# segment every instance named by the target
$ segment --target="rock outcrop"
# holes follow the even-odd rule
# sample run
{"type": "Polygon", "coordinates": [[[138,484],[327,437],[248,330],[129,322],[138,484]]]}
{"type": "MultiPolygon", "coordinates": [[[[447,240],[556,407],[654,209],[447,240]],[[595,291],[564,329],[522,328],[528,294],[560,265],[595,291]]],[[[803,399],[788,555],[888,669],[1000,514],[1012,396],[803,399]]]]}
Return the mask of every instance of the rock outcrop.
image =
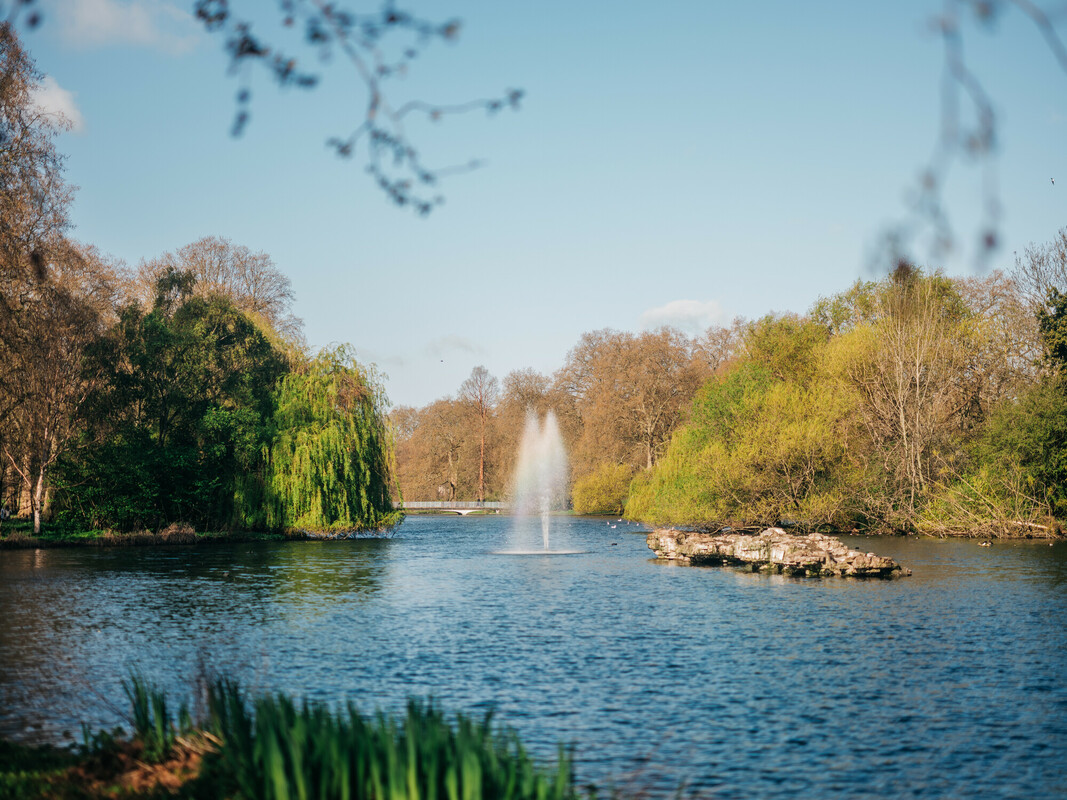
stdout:
{"type": "Polygon", "coordinates": [[[733,533],[712,534],[660,529],[647,534],[647,543],[659,559],[673,560],[696,565],[738,565],[757,571],[763,571],[804,576],[829,575],[888,578],[898,575],[911,575],[910,571],[888,558],[852,550],[836,538],[822,534],[792,535],[780,528],[770,528],[757,535],[733,533]]]}

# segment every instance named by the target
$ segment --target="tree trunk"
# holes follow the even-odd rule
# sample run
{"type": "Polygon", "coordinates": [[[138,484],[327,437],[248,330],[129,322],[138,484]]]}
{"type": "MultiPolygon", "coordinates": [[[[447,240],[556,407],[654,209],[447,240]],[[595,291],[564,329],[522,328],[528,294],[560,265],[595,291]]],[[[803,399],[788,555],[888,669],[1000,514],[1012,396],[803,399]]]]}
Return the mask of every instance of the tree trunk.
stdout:
{"type": "Polygon", "coordinates": [[[39,537],[41,529],[42,508],[44,499],[45,489],[45,468],[43,464],[39,471],[33,494],[33,517],[34,535],[39,537]]]}
{"type": "Polygon", "coordinates": [[[32,500],[32,486],[29,478],[31,466],[25,458],[21,471],[18,498],[18,505],[17,516],[21,519],[29,518],[32,514],[33,505],[32,500]]]}
{"type": "Polygon", "coordinates": [[[448,451],[449,483],[450,491],[449,502],[455,501],[457,491],[458,471],[455,465],[452,448],[451,447],[448,451]]]}
{"type": "Polygon", "coordinates": [[[484,454],[485,450],[485,416],[483,411],[481,419],[480,453],[479,472],[479,493],[478,498],[479,502],[484,502],[485,497],[484,464],[485,458],[484,454]]]}

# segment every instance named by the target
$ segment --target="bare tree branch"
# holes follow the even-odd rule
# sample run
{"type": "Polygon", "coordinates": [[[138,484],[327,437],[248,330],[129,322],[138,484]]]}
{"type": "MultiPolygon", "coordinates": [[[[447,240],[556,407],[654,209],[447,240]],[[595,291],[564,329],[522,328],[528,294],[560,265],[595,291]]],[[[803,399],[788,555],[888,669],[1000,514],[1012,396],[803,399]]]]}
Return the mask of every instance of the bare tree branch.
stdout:
{"type": "MultiPolygon", "coordinates": [[[[335,49],[343,54],[368,94],[362,120],[347,136],[331,136],[325,143],[343,158],[350,158],[363,148],[368,176],[398,205],[425,215],[445,200],[436,188],[442,178],[477,168],[482,162],[474,160],[441,168],[427,167],[403,124],[407,116],[418,111],[434,122],[446,116],[484,109],[489,113],[518,108],[524,92],[511,88],[500,97],[450,104],[438,104],[412,99],[396,108],[384,85],[389,79],[405,75],[412,61],[435,40],[454,41],[462,28],[458,20],[431,22],[398,8],[392,0],[385,0],[377,13],[357,14],[322,0],[282,0],[279,4],[284,27],[303,29],[305,44],[316,50],[325,62],[330,59],[335,49]],[[382,43],[387,37],[408,36],[399,58],[388,59],[382,43]]],[[[243,79],[232,133],[240,136],[250,119],[251,92],[248,79],[248,67],[257,64],[268,70],[278,85],[309,89],[317,85],[318,76],[301,68],[298,61],[253,35],[251,22],[233,19],[227,0],[196,0],[195,15],[208,31],[226,35],[225,47],[231,58],[230,73],[243,79]]]]}
{"type": "Polygon", "coordinates": [[[932,238],[930,253],[936,259],[942,258],[956,246],[955,234],[942,200],[951,167],[961,154],[978,165],[982,176],[982,216],[978,239],[979,264],[984,265],[1000,243],[1001,204],[996,165],[999,126],[993,101],[975,70],[970,66],[964,54],[965,24],[970,16],[980,25],[989,26],[1002,14],[1014,8],[1032,22],[1061,69],[1067,74],[1067,49],[1054,21],[1057,16],[1029,0],[944,0],[943,12],[931,20],[931,28],[942,41],[944,60],[941,97],[940,129],[933,153],[924,168],[910,200],[911,216],[892,228],[886,238],[889,265],[911,260],[909,252],[917,238],[927,230],[932,238]],[[974,115],[975,123],[968,127],[961,122],[965,111],[974,115]]]}

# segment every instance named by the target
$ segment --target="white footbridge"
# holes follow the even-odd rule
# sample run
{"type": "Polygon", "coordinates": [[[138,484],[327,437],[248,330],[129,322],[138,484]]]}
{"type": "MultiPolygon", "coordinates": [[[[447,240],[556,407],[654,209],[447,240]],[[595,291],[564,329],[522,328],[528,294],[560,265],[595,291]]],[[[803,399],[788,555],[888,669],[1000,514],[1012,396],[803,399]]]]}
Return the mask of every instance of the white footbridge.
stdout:
{"type": "Polygon", "coordinates": [[[479,512],[497,513],[510,510],[510,504],[497,501],[412,501],[403,503],[402,510],[417,511],[428,511],[440,513],[452,513],[463,515],[479,512]]]}

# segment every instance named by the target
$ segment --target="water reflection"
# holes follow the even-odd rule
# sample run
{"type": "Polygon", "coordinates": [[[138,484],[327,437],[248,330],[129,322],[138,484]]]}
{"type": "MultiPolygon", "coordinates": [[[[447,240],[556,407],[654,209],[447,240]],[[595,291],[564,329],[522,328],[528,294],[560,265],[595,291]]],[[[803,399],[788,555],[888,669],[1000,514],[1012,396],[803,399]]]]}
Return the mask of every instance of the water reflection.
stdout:
{"type": "Polygon", "coordinates": [[[0,731],[52,739],[81,720],[110,723],[120,680],[133,665],[179,689],[195,670],[198,656],[255,688],[276,689],[336,702],[352,699],[364,708],[399,708],[409,694],[436,696],[446,707],[476,712],[492,707],[542,755],[551,756],[558,741],[577,743],[579,777],[618,784],[628,793],[673,794],[683,781],[693,792],[724,797],[985,796],[1057,796],[1065,787],[1059,756],[1067,743],[1067,589],[1067,544],[1025,543],[979,548],[975,542],[855,538],[850,546],[888,555],[914,570],[913,577],[890,581],[792,579],[716,568],[674,567],[651,562],[642,536],[608,528],[602,521],[559,518],[560,536],[587,553],[565,558],[505,558],[488,554],[508,545],[508,518],[409,518],[396,539],[158,550],[2,552],[0,564],[0,731]]]}
{"type": "Polygon", "coordinates": [[[274,659],[287,657],[284,643],[274,646],[259,633],[264,630],[302,628],[339,607],[359,605],[379,589],[390,543],[386,540],[360,540],[351,542],[246,544],[188,547],[77,549],[0,552],[0,700],[10,711],[0,714],[0,734],[40,738],[77,730],[83,718],[113,726],[121,720],[121,681],[134,670],[182,690],[192,686],[202,668],[236,670],[256,678],[274,659]]]}

